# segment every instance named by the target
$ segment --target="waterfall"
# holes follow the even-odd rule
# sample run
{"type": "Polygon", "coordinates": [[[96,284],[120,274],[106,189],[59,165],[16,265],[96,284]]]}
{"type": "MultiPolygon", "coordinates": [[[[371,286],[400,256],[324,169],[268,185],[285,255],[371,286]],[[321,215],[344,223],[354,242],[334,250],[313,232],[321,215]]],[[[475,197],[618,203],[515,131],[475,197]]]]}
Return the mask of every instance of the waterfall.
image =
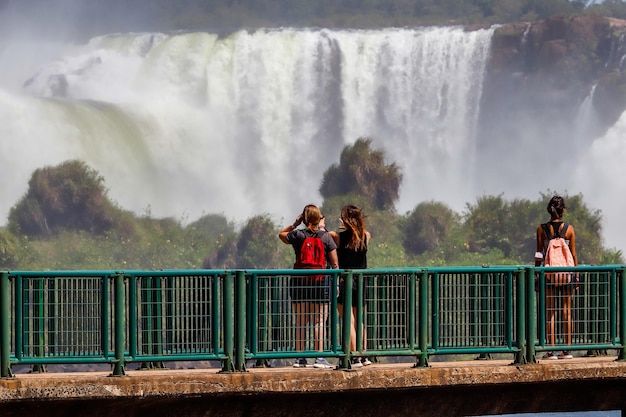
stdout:
{"type": "Polygon", "coordinates": [[[623,179],[626,175],[626,166],[623,162],[626,158],[626,144],[623,139],[626,134],[626,111],[615,124],[602,136],[595,139],[588,148],[582,150],[578,161],[572,161],[572,168],[570,184],[580,190],[591,207],[601,207],[603,218],[603,236],[606,244],[610,247],[615,247],[626,253],[626,244],[625,229],[622,221],[625,205],[623,196],[626,195],[626,186],[623,179]]]}
{"type": "MultiPolygon", "coordinates": [[[[3,169],[12,174],[1,176],[2,195],[0,213],[5,219],[8,211],[27,190],[27,181],[35,169],[78,157],[102,174],[110,195],[121,207],[142,214],[148,211],[152,216],[195,219],[205,213],[222,213],[239,220],[260,212],[290,220],[307,202],[320,203],[319,186],[324,170],[337,161],[343,147],[361,137],[372,137],[374,147],[385,151],[389,161],[399,164],[404,175],[399,211],[409,210],[422,201],[436,199],[458,209],[473,199],[474,139],[484,74],[493,29],[469,31],[454,27],[360,31],[346,30],[267,29],[254,32],[240,31],[224,37],[209,33],[132,33],[101,36],[82,46],[68,46],[63,55],[41,64],[36,71],[22,74],[23,89],[4,80],[0,90],[0,148],[3,169]]],[[[2,62],[18,62],[18,52],[4,50],[2,62]]]]}
{"type": "Polygon", "coordinates": [[[575,127],[574,131],[576,135],[574,138],[573,143],[577,148],[581,148],[587,138],[596,136],[594,132],[598,131],[601,124],[598,119],[598,115],[593,104],[594,96],[598,84],[593,84],[589,94],[584,99],[579,107],[577,117],[575,123],[575,127]]]}

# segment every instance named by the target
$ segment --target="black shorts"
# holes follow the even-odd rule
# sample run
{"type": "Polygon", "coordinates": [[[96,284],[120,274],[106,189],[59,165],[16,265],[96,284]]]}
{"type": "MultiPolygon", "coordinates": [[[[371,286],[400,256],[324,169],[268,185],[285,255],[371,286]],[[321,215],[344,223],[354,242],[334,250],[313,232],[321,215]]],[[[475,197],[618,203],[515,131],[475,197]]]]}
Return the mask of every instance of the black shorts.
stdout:
{"type": "Polygon", "coordinates": [[[579,286],[579,282],[570,282],[570,283],[559,285],[555,285],[550,283],[546,283],[546,290],[548,290],[560,293],[573,293],[577,290],[579,286]]]}
{"type": "Polygon", "coordinates": [[[330,292],[331,278],[328,276],[323,276],[320,280],[315,276],[295,276],[290,278],[289,290],[292,303],[297,303],[306,302],[322,304],[330,303],[330,292]]]}
{"type": "MultiPolygon", "coordinates": [[[[346,287],[345,280],[342,278],[339,284],[339,289],[337,301],[337,305],[343,305],[344,303],[346,287]]],[[[352,300],[351,305],[354,307],[358,306],[358,283],[356,279],[354,279],[352,289],[352,300]]],[[[367,285],[364,284],[362,305],[365,306],[368,295],[367,285]]]]}
{"type": "Polygon", "coordinates": [[[580,284],[579,280],[579,276],[577,274],[561,273],[557,273],[561,275],[561,279],[565,282],[558,284],[553,283],[547,275],[546,278],[546,290],[550,290],[561,293],[571,293],[575,292],[578,288],[580,284]]]}

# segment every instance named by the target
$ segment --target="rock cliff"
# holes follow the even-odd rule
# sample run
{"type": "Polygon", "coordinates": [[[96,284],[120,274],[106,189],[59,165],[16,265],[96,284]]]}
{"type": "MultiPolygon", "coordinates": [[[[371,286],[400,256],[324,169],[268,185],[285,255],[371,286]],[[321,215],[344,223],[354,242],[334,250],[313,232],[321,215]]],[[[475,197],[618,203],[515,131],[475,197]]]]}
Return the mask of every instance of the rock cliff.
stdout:
{"type": "Polygon", "coordinates": [[[494,33],[492,54],[485,92],[486,105],[490,98],[505,91],[517,96],[520,105],[545,116],[553,116],[555,112],[565,117],[577,108],[595,86],[594,103],[606,126],[614,123],[626,106],[626,78],[622,72],[622,59],[626,53],[624,38],[626,31],[626,21],[595,16],[581,17],[570,17],[556,16],[537,23],[517,23],[499,26],[494,33]]]}
{"type": "Polygon", "coordinates": [[[622,62],[626,54],[626,21],[597,16],[581,16],[573,17],[555,16],[536,23],[513,23],[499,26],[493,34],[491,55],[483,88],[480,123],[477,132],[479,163],[496,165],[494,169],[519,170],[518,181],[524,181],[526,167],[520,166],[520,160],[507,155],[511,154],[528,155],[528,150],[537,150],[537,154],[546,154],[542,150],[545,145],[554,150],[550,156],[537,156],[543,160],[533,162],[550,163],[559,157],[555,150],[575,148],[583,153],[592,140],[602,135],[615,123],[626,108],[626,64],[622,62]]]}

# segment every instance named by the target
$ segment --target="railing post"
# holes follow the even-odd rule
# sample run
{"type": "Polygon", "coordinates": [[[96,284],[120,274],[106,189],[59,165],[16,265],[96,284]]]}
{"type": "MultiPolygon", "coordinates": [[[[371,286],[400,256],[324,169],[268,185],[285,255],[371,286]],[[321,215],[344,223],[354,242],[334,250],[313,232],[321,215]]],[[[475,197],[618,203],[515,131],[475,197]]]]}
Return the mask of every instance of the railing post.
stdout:
{"type": "Polygon", "coordinates": [[[416,344],[419,349],[419,342],[416,329],[419,322],[419,314],[417,310],[418,300],[417,294],[419,277],[418,273],[413,272],[409,275],[408,290],[408,303],[407,322],[408,326],[407,333],[407,337],[411,351],[415,350],[416,344]]]}
{"type": "Polygon", "coordinates": [[[527,348],[528,336],[526,332],[526,324],[528,315],[527,311],[529,296],[527,292],[527,288],[534,288],[529,283],[528,276],[532,275],[529,270],[525,268],[521,268],[518,272],[518,275],[516,281],[516,291],[517,295],[516,300],[516,324],[517,344],[518,350],[516,354],[514,364],[524,364],[529,362],[527,356],[529,352],[534,352],[534,347],[527,348]]]}
{"type": "Polygon", "coordinates": [[[536,303],[535,281],[536,277],[536,271],[534,267],[530,267],[525,270],[526,275],[525,279],[526,285],[526,289],[525,293],[519,293],[521,296],[526,298],[525,313],[523,317],[525,321],[526,337],[526,363],[537,363],[535,345],[537,328],[535,319],[536,303]]]}
{"type": "MultiPolygon", "coordinates": [[[[339,369],[350,369],[351,349],[350,350],[351,329],[351,315],[352,299],[353,275],[353,271],[348,271],[344,276],[345,291],[343,291],[344,298],[340,301],[343,303],[342,326],[341,342],[343,354],[339,361],[339,369]]],[[[354,319],[358,322],[357,318],[354,319]]]]}
{"type": "Polygon", "coordinates": [[[113,275],[114,285],[114,326],[115,338],[114,342],[115,358],[113,370],[111,376],[121,376],[125,375],[125,354],[124,350],[125,344],[126,325],[125,320],[125,308],[126,300],[124,290],[124,284],[125,276],[121,273],[113,275]]]}
{"type": "MultiPolygon", "coordinates": [[[[33,350],[36,355],[40,357],[44,356],[46,340],[45,339],[45,328],[44,324],[47,319],[44,307],[45,303],[44,299],[47,291],[46,292],[45,278],[41,277],[33,280],[33,295],[35,299],[33,302],[34,307],[33,312],[34,319],[33,324],[33,329],[37,335],[36,339],[33,343],[33,350]]],[[[31,369],[31,373],[42,373],[47,372],[45,364],[34,364],[31,369]]]]}
{"type": "Polygon", "coordinates": [[[226,357],[222,362],[222,370],[219,372],[233,372],[234,370],[233,362],[234,350],[234,339],[235,313],[233,304],[234,290],[234,282],[232,272],[227,272],[224,276],[222,296],[223,298],[223,309],[222,313],[223,317],[223,327],[224,353],[226,357]]]}
{"type": "Polygon", "coordinates": [[[9,276],[8,272],[2,272],[0,275],[0,378],[8,378],[12,377],[10,365],[10,298],[11,300],[10,293],[9,276]]]}
{"type": "Polygon", "coordinates": [[[618,301],[619,305],[620,316],[619,320],[620,326],[620,343],[622,348],[618,350],[618,356],[617,360],[622,361],[626,360],[626,293],[626,268],[622,267],[622,268],[619,274],[620,278],[619,287],[620,288],[618,301]]]}
{"type": "Polygon", "coordinates": [[[419,348],[421,352],[418,364],[421,367],[428,367],[428,323],[429,319],[428,314],[428,301],[429,275],[428,271],[423,271],[419,279],[419,334],[418,338],[419,342],[419,348]]]}
{"type": "Polygon", "coordinates": [[[245,371],[246,330],[246,278],[245,271],[236,271],[235,294],[235,304],[236,314],[235,312],[236,345],[234,349],[234,366],[236,371],[245,371]]]}
{"type": "Polygon", "coordinates": [[[356,293],[357,299],[355,310],[355,324],[356,340],[355,347],[357,352],[361,353],[367,348],[366,343],[364,346],[364,337],[363,339],[365,321],[363,305],[364,305],[364,280],[363,273],[361,272],[356,275],[352,274],[352,282],[353,288],[355,285],[357,289],[356,293]]]}

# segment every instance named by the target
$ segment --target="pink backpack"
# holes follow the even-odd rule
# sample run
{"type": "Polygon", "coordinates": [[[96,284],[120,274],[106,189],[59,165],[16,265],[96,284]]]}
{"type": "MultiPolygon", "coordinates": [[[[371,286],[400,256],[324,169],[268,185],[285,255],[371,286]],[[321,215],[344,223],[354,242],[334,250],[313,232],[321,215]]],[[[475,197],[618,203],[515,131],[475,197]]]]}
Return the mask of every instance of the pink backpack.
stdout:
{"type": "MultiPolygon", "coordinates": [[[[575,266],[573,256],[564,237],[569,225],[564,222],[562,232],[558,232],[559,223],[552,223],[554,234],[550,231],[549,222],[541,225],[546,236],[549,240],[545,249],[544,262],[544,266],[575,266]]],[[[568,272],[561,272],[557,273],[546,273],[546,278],[551,285],[560,286],[568,284],[572,282],[572,274],[568,272]]]]}

